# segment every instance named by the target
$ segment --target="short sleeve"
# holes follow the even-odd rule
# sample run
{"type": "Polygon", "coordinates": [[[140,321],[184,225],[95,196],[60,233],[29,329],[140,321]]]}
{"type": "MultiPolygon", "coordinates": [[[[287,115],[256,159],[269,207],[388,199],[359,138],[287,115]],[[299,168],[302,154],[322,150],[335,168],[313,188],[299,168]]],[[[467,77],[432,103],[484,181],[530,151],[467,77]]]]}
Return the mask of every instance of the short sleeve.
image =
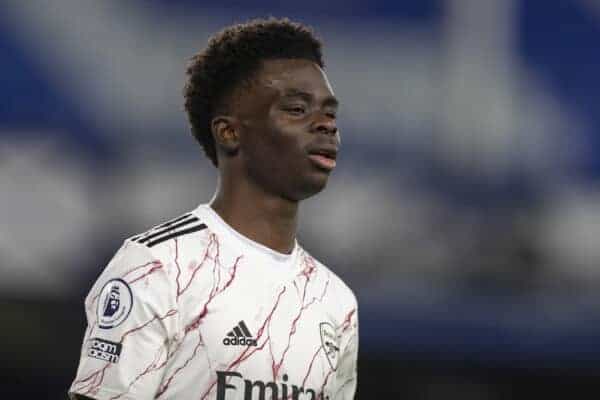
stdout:
{"type": "Polygon", "coordinates": [[[358,333],[358,309],[355,302],[354,307],[347,315],[341,328],[342,343],[343,351],[340,357],[336,373],[337,388],[334,396],[331,400],[350,400],[354,399],[357,385],[357,371],[358,349],[359,334],[358,333]]]}
{"type": "Polygon", "coordinates": [[[152,255],[147,247],[127,240],[106,267],[86,297],[85,308],[87,323],[76,377],[69,390],[70,394],[76,393],[100,400],[117,399],[152,399],[162,379],[169,352],[169,346],[178,331],[178,315],[175,292],[166,266],[152,255]]]}

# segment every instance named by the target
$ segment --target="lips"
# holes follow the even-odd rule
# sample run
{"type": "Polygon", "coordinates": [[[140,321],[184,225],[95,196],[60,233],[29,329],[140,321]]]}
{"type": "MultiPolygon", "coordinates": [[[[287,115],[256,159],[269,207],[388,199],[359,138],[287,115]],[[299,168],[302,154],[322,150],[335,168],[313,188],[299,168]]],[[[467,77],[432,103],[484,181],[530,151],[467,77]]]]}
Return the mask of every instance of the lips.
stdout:
{"type": "Polygon", "coordinates": [[[318,167],[323,170],[330,171],[334,169],[336,165],[336,160],[338,151],[336,147],[320,147],[309,150],[309,159],[318,167]]]}

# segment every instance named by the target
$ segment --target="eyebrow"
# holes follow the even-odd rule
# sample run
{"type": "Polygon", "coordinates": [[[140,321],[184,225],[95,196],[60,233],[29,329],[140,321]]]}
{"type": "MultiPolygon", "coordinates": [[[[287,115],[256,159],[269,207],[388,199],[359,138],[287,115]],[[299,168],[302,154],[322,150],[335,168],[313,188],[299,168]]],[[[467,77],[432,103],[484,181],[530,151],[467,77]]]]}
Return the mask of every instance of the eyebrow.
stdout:
{"type": "MultiPolygon", "coordinates": [[[[291,88],[293,89],[286,89],[284,92],[283,97],[299,97],[307,101],[311,101],[315,98],[313,95],[307,92],[297,89],[291,88]]],[[[323,105],[328,106],[339,107],[339,102],[336,97],[332,96],[327,96],[323,101],[323,105]]]]}

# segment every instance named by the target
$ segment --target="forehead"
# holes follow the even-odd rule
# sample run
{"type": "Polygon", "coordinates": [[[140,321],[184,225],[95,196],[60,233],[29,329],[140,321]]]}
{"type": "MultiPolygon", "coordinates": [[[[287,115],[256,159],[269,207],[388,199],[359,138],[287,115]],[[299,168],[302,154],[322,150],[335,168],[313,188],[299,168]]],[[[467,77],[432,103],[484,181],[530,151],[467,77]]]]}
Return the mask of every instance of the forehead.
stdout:
{"type": "Polygon", "coordinates": [[[309,60],[295,59],[277,59],[275,60],[265,60],[257,73],[255,82],[258,90],[262,89],[271,92],[276,92],[280,94],[289,89],[295,89],[312,94],[317,97],[333,96],[333,91],[325,73],[317,64],[309,60]]]}

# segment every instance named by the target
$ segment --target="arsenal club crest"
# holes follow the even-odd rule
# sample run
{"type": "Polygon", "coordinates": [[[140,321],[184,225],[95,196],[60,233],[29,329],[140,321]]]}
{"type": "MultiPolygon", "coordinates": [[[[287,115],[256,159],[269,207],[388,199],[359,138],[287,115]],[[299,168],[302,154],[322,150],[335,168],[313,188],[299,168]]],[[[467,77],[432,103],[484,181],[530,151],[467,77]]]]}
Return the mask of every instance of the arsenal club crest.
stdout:
{"type": "Polygon", "coordinates": [[[333,325],[327,322],[322,322],[319,326],[320,330],[320,334],[322,345],[324,351],[331,368],[335,371],[338,363],[340,350],[339,345],[339,339],[336,333],[335,329],[333,325]]]}

